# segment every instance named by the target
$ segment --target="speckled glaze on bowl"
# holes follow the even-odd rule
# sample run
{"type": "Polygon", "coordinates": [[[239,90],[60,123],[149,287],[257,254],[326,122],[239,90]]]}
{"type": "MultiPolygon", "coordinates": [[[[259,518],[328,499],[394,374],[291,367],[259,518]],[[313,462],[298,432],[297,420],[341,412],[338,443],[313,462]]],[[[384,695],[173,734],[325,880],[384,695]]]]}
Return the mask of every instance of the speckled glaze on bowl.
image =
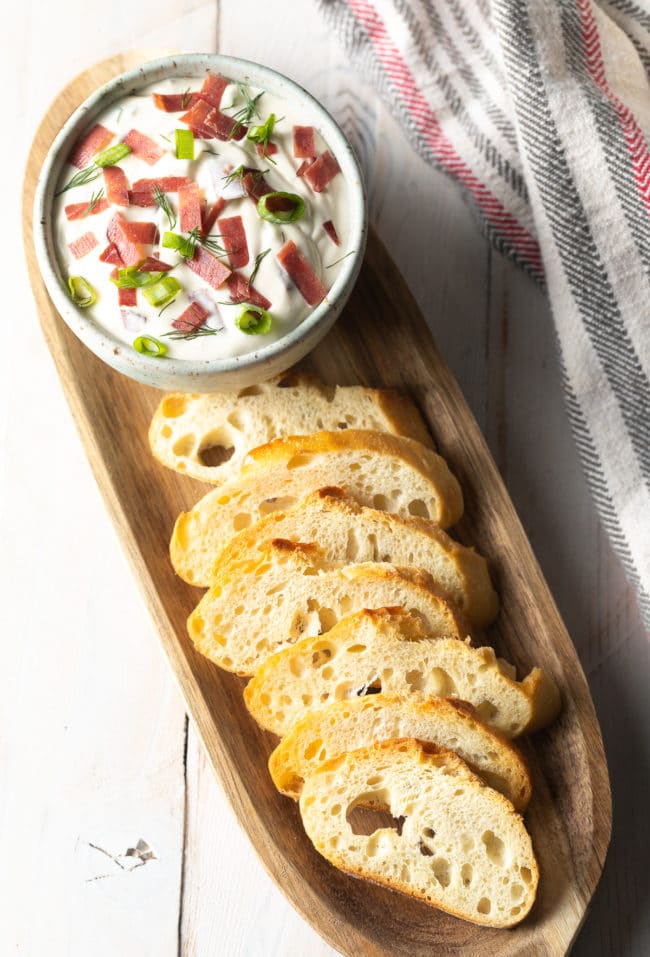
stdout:
{"type": "Polygon", "coordinates": [[[54,141],[42,169],[36,190],[34,212],[34,241],[40,269],[49,294],[62,318],[78,338],[97,356],[115,369],[143,383],[163,389],[197,392],[239,389],[279,374],[298,361],[318,344],[339,316],[351,292],[360,269],[366,244],[367,222],[364,187],[358,163],[350,145],[335,121],[313,97],[295,82],[267,67],[240,59],[210,54],[183,54],[154,60],[119,76],[96,91],[73,113],[54,141]],[[260,349],[241,356],[206,360],[160,359],[142,355],[124,345],[75,306],[69,298],[66,281],[61,273],[52,233],[52,212],[55,189],[67,157],[76,141],[100,112],[117,100],[136,92],[143,87],[170,77],[203,78],[207,72],[221,73],[235,81],[247,83],[292,100],[298,106],[311,112],[325,140],[337,159],[347,186],[350,220],[349,247],[356,251],[345,260],[326,299],[284,337],[260,349]]]}

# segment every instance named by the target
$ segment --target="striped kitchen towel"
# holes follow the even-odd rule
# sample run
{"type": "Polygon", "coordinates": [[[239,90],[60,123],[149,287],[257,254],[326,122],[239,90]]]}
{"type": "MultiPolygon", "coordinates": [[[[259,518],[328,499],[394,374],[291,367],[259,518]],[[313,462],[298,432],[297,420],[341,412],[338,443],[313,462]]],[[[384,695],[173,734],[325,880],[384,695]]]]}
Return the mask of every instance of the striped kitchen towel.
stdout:
{"type": "Polygon", "coordinates": [[[379,90],[417,152],[428,162],[455,177],[464,187],[492,244],[540,282],[546,282],[559,341],[567,407],[581,459],[601,518],[637,592],[646,625],[650,624],[650,156],[650,9],[628,0],[340,0],[316,0],[368,80],[379,90]]]}

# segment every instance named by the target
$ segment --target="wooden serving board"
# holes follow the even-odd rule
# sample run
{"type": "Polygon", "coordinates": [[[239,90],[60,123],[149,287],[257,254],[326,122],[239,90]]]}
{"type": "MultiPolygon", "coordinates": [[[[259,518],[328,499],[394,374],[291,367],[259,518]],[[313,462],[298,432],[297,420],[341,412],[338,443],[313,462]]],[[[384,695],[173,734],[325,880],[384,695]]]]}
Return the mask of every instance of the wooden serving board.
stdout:
{"type": "Polygon", "coordinates": [[[355,291],[340,321],[304,365],[329,383],[404,387],[417,399],[440,449],[463,486],[467,511],[454,533],[487,557],[503,607],[485,639],[525,674],[537,663],[553,675],[561,688],[564,708],[553,726],[524,745],[533,772],[535,792],[526,820],[533,837],[541,874],[538,897],[530,917],[511,931],[479,928],[388,890],[338,872],[316,853],[305,835],[294,803],[276,793],[265,767],[274,739],[256,727],[242,703],[242,680],[222,671],[195,652],[185,632],[185,621],[200,595],[175,577],[166,551],[175,516],[202,496],[205,486],[164,469],[149,455],[146,429],[161,394],[113,372],[82,346],[59,317],[40,279],[34,253],[31,221],[35,184],[47,149],[63,121],[90,92],[112,76],[152,57],[134,53],[105,61],[79,76],[58,96],[36,133],[26,172],[23,211],[26,255],[42,328],[95,475],[156,626],[163,647],[205,751],[243,826],[269,873],[295,907],[330,944],[346,955],[468,955],[558,957],[568,952],[581,924],[602,871],[611,831],[611,800],[602,740],[587,684],[575,651],[484,440],[453,377],[437,353],[429,331],[399,273],[376,237],[371,234],[365,263],[355,291]]]}

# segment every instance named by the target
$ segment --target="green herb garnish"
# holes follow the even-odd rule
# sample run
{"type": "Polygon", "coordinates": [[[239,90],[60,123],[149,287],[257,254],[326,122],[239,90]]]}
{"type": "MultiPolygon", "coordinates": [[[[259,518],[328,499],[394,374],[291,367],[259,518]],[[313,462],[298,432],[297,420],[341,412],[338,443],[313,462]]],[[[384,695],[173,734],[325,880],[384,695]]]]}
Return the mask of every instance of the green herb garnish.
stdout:
{"type": "Polygon", "coordinates": [[[111,281],[119,288],[143,288],[154,285],[164,277],[166,273],[162,271],[140,271],[137,265],[134,266],[119,268],[116,277],[110,277],[111,281]]]}
{"type": "Polygon", "coordinates": [[[175,302],[175,298],[171,301],[167,303],[160,309],[158,313],[158,317],[160,317],[169,306],[175,302]]]}
{"type": "Polygon", "coordinates": [[[153,190],[152,197],[154,201],[161,209],[167,218],[170,230],[173,230],[176,224],[177,217],[165,194],[161,190],[157,183],[153,190]]]}
{"type": "Polygon", "coordinates": [[[68,287],[72,301],[80,308],[84,309],[94,305],[97,299],[97,294],[95,290],[87,280],[80,276],[71,276],[68,280],[68,287]]]}
{"type": "Polygon", "coordinates": [[[131,148],[125,143],[118,143],[98,153],[94,158],[94,164],[102,168],[113,166],[132,152],[131,148]]]}
{"type": "Polygon", "coordinates": [[[191,98],[191,92],[189,86],[181,95],[180,105],[183,110],[188,106],[191,98]]]}
{"type": "Polygon", "coordinates": [[[210,234],[206,236],[199,234],[198,237],[198,242],[207,249],[213,253],[218,254],[225,254],[227,249],[218,241],[222,238],[220,234],[210,234]]]}
{"type": "Polygon", "coordinates": [[[83,216],[87,216],[91,214],[96,207],[99,202],[104,196],[104,189],[102,188],[91,195],[91,198],[86,209],[83,214],[83,216]]]}
{"type": "Polygon", "coordinates": [[[144,335],[136,338],[133,343],[133,347],[138,353],[152,357],[164,357],[168,351],[167,346],[152,336],[144,335]]]}
{"type": "Polygon", "coordinates": [[[194,255],[198,234],[198,230],[193,230],[185,237],[173,232],[164,232],[162,239],[162,246],[165,248],[174,249],[185,259],[192,259],[194,255]],[[197,237],[193,236],[196,232],[197,237]]]}
{"type": "Polygon", "coordinates": [[[93,181],[101,175],[102,169],[95,166],[91,165],[73,175],[66,185],[56,192],[55,197],[71,189],[84,185],[93,181]]]}
{"type": "Polygon", "coordinates": [[[179,340],[192,341],[196,338],[217,335],[225,330],[223,328],[219,329],[212,328],[212,327],[203,326],[196,329],[187,331],[177,330],[163,334],[163,337],[167,337],[173,340],[179,340]]]}
{"type": "Polygon", "coordinates": [[[265,310],[252,305],[247,305],[245,308],[235,320],[235,324],[244,334],[251,335],[265,334],[271,329],[272,323],[272,315],[265,310]]]}
{"type": "Polygon", "coordinates": [[[253,285],[260,267],[261,263],[267,254],[268,255],[272,250],[268,248],[257,255],[255,259],[253,269],[248,280],[249,287],[253,285]]]}
{"type": "Polygon", "coordinates": [[[247,173],[256,179],[263,177],[265,173],[269,172],[269,168],[262,170],[248,168],[247,170],[242,164],[226,174],[222,178],[226,186],[236,179],[242,180],[244,175],[247,173]]]}
{"type": "Polygon", "coordinates": [[[294,222],[301,218],[305,210],[305,202],[299,195],[287,192],[279,191],[265,194],[258,200],[257,207],[259,215],[265,220],[275,224],[282,224],[294,222]],[[269,209],[268,202],[280,201],[290,205],[290,209],[269,209]]]}
{"type": "Polygon", "coordinates": [[[155,307],[161,307],[170,303],[183,288],[180,282],[173,276],[165,275],[154,284],[149,286],[143,290],[143,294],[150,304],[155,307]]]}
{"type": "Polygon", "coordinates": [[[58,196],[70,189],[92,182],[102,174],[103,168],[114,165],[131,152],[131,148],[123,143],[119,143],[100,152],[96,155],[91,165],[73,175],[66,185],[56,192],[54,196],[58,196]]]}
{"type": "Polygon", "coordinates": [[[331,268],[344,260],[354,254],[357,250],[352,250],[336,260],[325,267],[327,269],[331,268]]]}
{"type": "Polygon", "coordinates": [[[245,86],[241,84],[237,84],[240,94],[244,100],[244,106],[232,114],[232,119],[235,120],[235,125],[229,135],[228,139],[235,138],[243,125],[248,123],[252,120],[254,116],[259,116],[257,108],[257,103],[264,94],[264,90],[252,98],[245,86]]]}
{"type": "Polygon", "coordinates": [[[192,130],[188,129],[176,129],[174,134],[175,136],[176,157],[181,160],[194,160],[195,156],[195,151],[194,136],[192,130]]]}
{"type": "Polygon", "coordinates": [[[239,164],[241,165],[234,169],[229,173],[225,174],[222,178],[225,185],[228,185],[236,179],[242,179],[244,174],[244,168],[243,164],[239,164]]]}
{"type": "Polygon", "coordinates": [[[202,245],[213,253],[222,254],[226,252],[225,248],[219,243],[220,235],[216,234],[211,234],[205,237],[196,226],[185,236],[180,235],[172,232],[164,232],[162,242],[163,247],[174,249],[185,259],[193,259],[197,245],[202,245]]]}
{"type": "Polygon", "coordinates": [[[272,136],[276,123],[280,122],[283,117],[277,120],[275,114],[271,113],[265,123],[257,126],[251,127],[248,132],[247,139],[254,142],[262,147],[261,154],[263,157],[275,164],[275,160],[271,157],[267,155],[267,150],[271,136],[272,136]]]}

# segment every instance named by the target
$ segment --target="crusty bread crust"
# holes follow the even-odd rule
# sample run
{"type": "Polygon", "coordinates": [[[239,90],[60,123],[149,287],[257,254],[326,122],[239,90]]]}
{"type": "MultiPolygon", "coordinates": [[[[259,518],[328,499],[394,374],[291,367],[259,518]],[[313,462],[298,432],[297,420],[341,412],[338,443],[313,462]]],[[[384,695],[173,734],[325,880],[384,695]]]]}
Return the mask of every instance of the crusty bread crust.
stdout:
{"type": "Polygon", "coordinates": [[[366,563],[336,567],[328,564],[317,546],[275,539],[248,557],[221,565],[210,588],[188,619],[188,632],[198,650],[223,668],[244,675],[252,675],[271,653],[304,637],[321,633],[346,615],[367,606],[379,607],[392,599],[399,600],[421,618],[431,633],[459,639],[467,633],[461,617],[446,600],[427,573],[419,569],[399,567],[383,563],[366,563]]]}
{"type": "Polygon", "coordinates": [[[202,498],[189,513],[181,513],[176,523],[170,546],[171,560],[178,574],[191,584],[209,583],[215,556],[236,532],[258,520],[263,514],[288,507],[307,494],[324,485],[337,483],[362,504],[408,516],[413,510],[445,527],[452,525],[462,516],[463,502],[460,487],[442,458],[416,441],[384,433],[349,429],[341,432],[326,432],[278,439],[251,451],[246,458],[236,479],[219,487],[202,498]]]}
{"type": "Polygon", "coordinates": [[[281,436],[309,433],[324,429],[332,430],[353,428],[385,431],[415,439],[427,446],[432,446],[431,438],[417,407],[407,395],[396,390],[373,390],[359,386],[331,387],[303,374],[288,373],[273,380],[232,393],[203,394],[172,393],[164,396],[154,414],[149,431],[149,443],[154,456],[165,466],[203,481],[220,484],[236,476],[243,459],[249,450],[281,436]]]}
{"type": "Polygon", "coordinates": [[[491,582],[486,560],[471,548],[464,546],[454,540],[433,521],[417,517],[403,518],[397,515],[361,505],[339,487],[325,487],[312,492],[289,509],[272,512],[235,535],[216,557],[213,574],[220,565],[249,556],[270,540],[277,537],[303,542],[318,542],[328,562],[347,562],[381,561],[403,566],[413,565],[429,572],[448,598],[458,607],[473,627],[484,627],[493,621],[498,611],[498,599],[491,582]]]}
{"type": "Polygon", "coordinates": [[[349,752],[323,764],[307,778],[299,801],[305,831],[320,854],[342,870],[398,890],[456,916],[485,926],[508,927],[519,923],[529,912],[535,900],[539,873],[530,838],[518,813],[503,795],[486,786],[456,754],[410,739],[394,739],[349,752]],[[401,822],[401,828],[382,827],[367,835],[354,833],[347,816],[354,806],[384,808],[401,822]]]}
{"type": "Polygon", "coordinates": [[[556,715],[560,705],[559,692],[551,678],[536,668],[521,683],[514,678],[514,667],[497,659],[492,647],[473,648],[467,643],[443,638],[432,640],[421,622],[401,608],[377,608],[348,615],[326,634],[298,641],[291,647],[272,654],[257,671],[244,692],[246,705],[260,725],[279,735],[285,735],[294,723],[315,706],[354,697],[364,689],[372,688],[399,694],[421,691],[438,697],[457,697],[473,705],[479,719],[508,738],[516,737],[549,723],[556,715]]]}
{"type": "Polygon", "coordinates": [[[512,743],[477,719],[470,705],[453,699],[433,698],[418,692],[407,694],[380,693],[336,702],[309,712],[295,723],[270,756],[269,771],[277,789],[295,799],[299,797],[304,780],[320,765],[346,752],[393,738],[416,738],[454,751],[488,784],[505,795],[519,812],[523,812],[529,803],[532,791],[530,774],[522,756],[512,743]]]}

